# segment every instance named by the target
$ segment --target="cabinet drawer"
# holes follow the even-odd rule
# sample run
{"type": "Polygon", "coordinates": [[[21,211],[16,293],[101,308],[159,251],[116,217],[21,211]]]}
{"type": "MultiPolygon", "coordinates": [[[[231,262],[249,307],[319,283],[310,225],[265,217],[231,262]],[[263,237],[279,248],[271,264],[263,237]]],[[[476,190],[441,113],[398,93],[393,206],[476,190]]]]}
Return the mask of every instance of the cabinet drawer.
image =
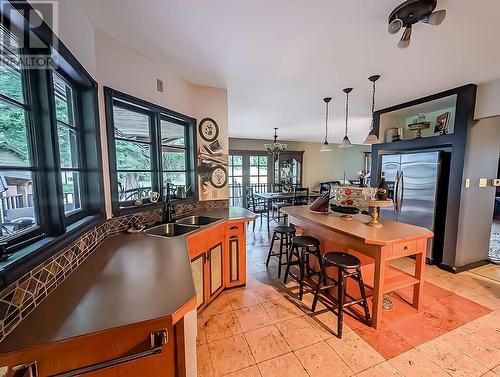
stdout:
{"type": "Polygon", "coordinates": [[[232,223],[228,223],[227,226],[227,233],[229,236],[232,235],[236,235],[243,234],[245,231],[245,223],[243,222],[234,222],[232,223]]]}
{"type": "Polygon", "coordinates": [[[407,241],[402,243],[396,244],[393,245],[393,255],[396,256],[402,256],[415,254],[417,251],[417,242],[416,240],[414,241],[407,241]]]}

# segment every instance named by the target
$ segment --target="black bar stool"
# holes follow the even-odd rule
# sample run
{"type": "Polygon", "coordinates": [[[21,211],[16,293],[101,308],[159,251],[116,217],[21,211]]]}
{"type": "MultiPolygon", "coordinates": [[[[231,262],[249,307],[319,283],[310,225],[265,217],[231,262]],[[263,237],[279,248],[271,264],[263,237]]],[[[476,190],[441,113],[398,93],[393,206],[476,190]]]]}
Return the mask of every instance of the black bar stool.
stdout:
{"type": "Polygon", "coordinates": [[[291,241],[295,234],[295,229],[290,226],[278,226],[273,229],[273,233],[268,254],[266,264],[266,268],[269,264],[271,257],[279,257],[278,268],[278,279],[281,275],[281,269],[282,265],[286,265],[287,262],[283,263],[283,255],[286,255],[286,259],[288,262],[288,251],[291,245],[291,241]],[[279,253],[273,252],[274,242],[280,240],[279,253]]]}
{"type": "Polygon", "coordinates": [[[338,287],[337,300],[337,314],[338,318],[337,331],[337,337],[342,338],[343,316],[343,309],[350,306],[358,304],[363,307],[367,324],[371,327],[371,319],[361,272],[361,262],[356,256],[341,252],[329,252],[323,255],[321,266],[320,277],[316,289],[311,311],[314,312],[319,298],[320,291],[329,289],[334,287],[338,287]],[[355,298],[346,293],[346,278],[352,278],[358,282],[361,295],[360,300],[355,298]],[[336,267],[338,271],[338,279],[331,284],[327,284],[327,279],[334,280],[327,277],[325,269],[329,267],[336,267]],[[345,302],[346,295],[351,301],[345,302]]]}
{"type": "Polygon", "coordinates": [[[294,279],[299,282],[299,300],[302,300],[304,288],[304,280],[306,276],[308,277],[314,275],[320,275],[320,272],[316,272],[311,269],[309,263],[309,255],[311,254],[317,258],[321,265],[320,241],[314,237],[306,236],[298,236],[292,238],[292,244],[290,249],[290,253],[284,278],[285,285],[289,274],[294,279]],[[294,265],[298,265],[300,275],[298,276],[290,272],[290,267],[294,265]],[[293,259],[295,257],[295,262],[293,259]]]}

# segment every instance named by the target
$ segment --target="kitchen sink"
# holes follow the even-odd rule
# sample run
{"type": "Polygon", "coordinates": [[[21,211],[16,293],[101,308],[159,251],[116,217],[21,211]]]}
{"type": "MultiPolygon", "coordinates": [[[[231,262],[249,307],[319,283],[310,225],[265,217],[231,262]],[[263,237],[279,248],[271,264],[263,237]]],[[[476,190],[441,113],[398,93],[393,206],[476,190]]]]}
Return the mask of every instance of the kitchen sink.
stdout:
{"type": "Polygon", "coordinates": [[[198,226],[182,224],[172,223],[164,224],[145,230],[146,235],[147,234],[165,237],[169,238],[184,235],[194,231],[198,229],[198,226]]]}
{"type": "Polygon", "coordinates": [[[176,221],[177,224],[193,225],[200,226],[207,225],[215,222],[221,220],[220,218],[211,217],[203,216],[189,216],[182,219],[176,221]]]}

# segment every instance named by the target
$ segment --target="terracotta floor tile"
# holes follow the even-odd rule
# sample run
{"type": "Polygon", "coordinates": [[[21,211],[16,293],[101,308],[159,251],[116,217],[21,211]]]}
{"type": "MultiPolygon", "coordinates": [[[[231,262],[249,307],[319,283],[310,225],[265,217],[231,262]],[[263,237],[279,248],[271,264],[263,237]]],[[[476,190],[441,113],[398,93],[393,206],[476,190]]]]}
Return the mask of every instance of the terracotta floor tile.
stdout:
{"type": "Polygon", "coordinates": [[[499,376],[491,371],[488,371],[488,372],[482,375],[481,377],[497,377],[499,376]]]}
{"type": "MultiPolygon", "coordinates": [[[[308,315],[306,319],[315,329],[321,335],[323,339],[328,339],[332,337],[337,336],[337,316],[327,309],[323,311],[308,315]]],[[[344,323],[343,330],[344,334],[352,330],[348,325],[344,323]]]]}
{"type": "MultiPolygon", "coordinates": [[[[482,339],[470,336],[464,329],[458,329],[443,336],[443,339],[462,352],[480,364],[489,369],[493,368],[500,364],[500,350],[489,344],[482,339]]],[[[500,347],[500,343],[495,346],[500,347]]]]}
{"type": "Polygon", "coordinates": [[[232,311],[233,310],[228,298],[227,297],[226,293],[223,293],[219,296],[213,301],[202,311],[202,315],[204,319],[208,319],[210,316],[221,313],[226,312],[232,311]]]}
{"type": "Polygon", "coordinates": [[[379,353],[386,359],[389,359],[409,350],[413,348],[413,346],[406,342],[403,336],[403,333],[398,330],[395,331],[389,328],[382,328],[375,330],[374,328],[363,326],[362,328],[358,328],[353,331],[359,335],[375,349],[379,353]]]}
{"type": "Polygon", "coordinates": [[[492,345],[500,344],[500,312],[493,312],[463,326],[462,329],[471,335],[477,338],[482,339],[492,345]]]}
{"type": "Polygon", "coordinates": [[[208,342],[233,336],[242,333],[239,323],[234,312],[226,312],[214,315],[204,321],[206,336],[208,342]]]}
{"type": "Polygon", "coordinates": [[[382,377],[380,376],[387,377],[403,377],[388,361],[378,364],[356,375],[358,377],[382,377]]]}
{"type": "Polygon", "coordinates": [[[259,369],[261,373],[262,377],[308,377],[308,375],[304,369],[302,365],[297,358],[293,353],[289,353],[273,359],[272,359],[262,363],[258,364],[259,369]]]}
{"type": "Polygon", "coordinates": [[[202,316],[200,314],[197,319],[197,344],[206,344],[207,342],[204,324],[204,320],[202,316]]]}
{"type": "Polygon", "coordinates": [[[295,354],[308,373],[312,377],[348,376],[352,376],[354,373],[347,365],[324,340],[323,342],[317,343],[302,349],[295,351],[295,354]]]}
{"type": "Polygon", "coordinates": [[[420,346],[417,348],[425,353],[440,367],[453,376],[474,377],[478,377],[487,372],[488,369],[473,360],[469,357],[452,346],[442,338],[438,338],[420,346]]]}
{"type": "Polygon", "coordinates": [[[386,360],[358,335],[354,332],[349,332],[344,334],[342,339],[335,338],[331,338],[326,341],[332,348],[354,372],[358,373],[386,360]]]}
{"type": "Polygon", "coordinates": [[[291,350],[287,343],[279,331],[276,326],[272,325],[245,333],[246,338],[251,351],[257,363],[259,363],[276,357],[282,355],[291,351],[291,350]]]}
{"type": "Polygon", "coordinates": [[[277,301],[265,302],[262,304],[264,308],[274,322],[280,322],[289,319],[295,318],[303,314],[293,303],[286,301],[279,300],[281,301],[277,301]]]}
{"type": "Polygon", "coordinates": [[[396,357],[389,360],[389,363],[395,367],[402,375],[409,377],[421,377],[425,376],[440,377],[449,377],[450,375],[437,365],[425,354],[417,349],[413,349],[401,354],[396,357]]]}
{"type": "Polygon", "coordinates": [[[240,309],[234,311],[241,327],[244,332],[250,331],[255,329],[269,325],[273,323],[273,321],[267,312],[261,304],[257,305],[240,309]]]}
{"type": "Polygon", "coordinates": [[[213,369],[215,376],[222,376],[245,368],[255,364],[255,361],[252,355],[245,338],[242,334],[237,336],[215,341],[208,344],[213,369]]]}
{"type": "Polygon", "coordinates": [[[311,324],[307,321],[306,316],[303,316],[295,318],[282,322],[276,323],[276,326],[285,339],[289,346],[294,350],[296,350],[319,342],[323,340],[322,336],[315,330],[311,324]]]}
{"type": "Polygon", "coordinates": [[[497,366],[490,371],[500,376],[500,365],[497,366]]]}
{"type": "Polygon", "coordinates": [[[260,371],[256,365],[228,374],[227,377],[261,377],[260,371]]]}
{"type": "Polygon", "coordinates": [[[257,296],[261,303],[272,301],[286,300],[284,294],[275,287],[267,285],[261,285],[259,286],[258,286],[253,289],[253,293],[257,296]]]}
{"type": "Polygon", "coordinates": [[[197,369],[198,377],[213,377],[214,375],[211,362],[208,346],[207,344],[198,344],[197,347],[197,369]]]}
{"type": "Polygon", "coordinates": [[[242,288],[244,289],[240,289],[232,290],[227,292],[227,296],[230,302],[233,309],[238,309],[259,304],[260,302],[257,297],[252,291],[253,290],[246,288],[242,288]]]}

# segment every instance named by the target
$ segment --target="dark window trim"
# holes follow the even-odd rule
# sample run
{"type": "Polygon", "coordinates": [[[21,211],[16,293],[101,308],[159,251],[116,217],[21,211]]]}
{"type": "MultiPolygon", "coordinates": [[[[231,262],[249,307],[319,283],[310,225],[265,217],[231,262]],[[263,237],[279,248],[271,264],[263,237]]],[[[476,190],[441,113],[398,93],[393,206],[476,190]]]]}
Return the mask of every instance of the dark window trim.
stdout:
{"type": "Polygon", "coordinates": [[[184,126],[189,125],[185,129],[185,137],[188,144],[177,149],[186,151],[186,170],[178,171],[190,173],[189,182],[192,186],[193,195],[183,200],[176,200],[177,203],[188,203],[198,201],[197,156],[196,119],[108,87],[104,87],[105,107],[110,180],[110,186],[113,215],[118,216],[154,209],[161,208],[164,200],[162,176],[163,172],[177,172],[163,169],[161,159],[161,131],[160,122],[163,120],[184,126]],[[122,170],[117,169],[114,122],[113,107],[116,101],[119,107],[142,113],[151,116],[152,122],[150,126],[152,155],[150,170],[122,170]],[[151,172],[153,189],[161,194],[159,202],[125,207],[120,205],[118,191],[117,174],[122,171],[151,172]],[[189,153],[190,149],[194,153],[189,153]]]}

